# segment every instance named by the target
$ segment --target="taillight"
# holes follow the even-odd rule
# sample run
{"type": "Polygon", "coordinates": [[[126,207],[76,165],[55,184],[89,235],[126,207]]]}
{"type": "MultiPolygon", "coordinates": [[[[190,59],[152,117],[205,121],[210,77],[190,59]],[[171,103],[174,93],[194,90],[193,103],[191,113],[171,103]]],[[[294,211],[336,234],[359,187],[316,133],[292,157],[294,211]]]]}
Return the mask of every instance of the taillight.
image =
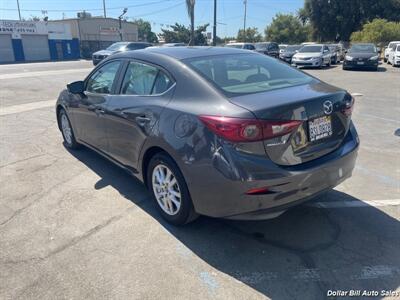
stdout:
{"type": "Polygon", "coordinates": [[[291,132],[299,126],[303,121],[290,120],[288,121],[272,121],[252,119],[235,118],[216,116],[209,116],[201,115],[199,118],[209,130],[229,141],[234,142],[250,142],[263,140],[272,138],[282,136],[291,132]]]}
{"type": "Polygon", "coordinates": [[[348,101],[345,103],[345,107],[342,109],[342,113],[347,116],[351,116],[352,115],[353,107],[354,109],[354,104],[355,100],[354,97],[351,97],[350,101],[348,101]]]}

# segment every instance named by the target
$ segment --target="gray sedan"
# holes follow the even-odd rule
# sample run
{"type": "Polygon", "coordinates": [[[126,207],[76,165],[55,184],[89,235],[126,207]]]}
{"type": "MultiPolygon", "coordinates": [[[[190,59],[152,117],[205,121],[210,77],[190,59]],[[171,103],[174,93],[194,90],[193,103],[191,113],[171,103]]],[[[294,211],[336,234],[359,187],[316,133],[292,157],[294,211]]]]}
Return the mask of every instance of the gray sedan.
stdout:
{"type": "Polygon", "coordinates": [[[199,214],[234,219],[264,219],[277,216],[292,206],[320,195],[350,177],[355,164],[359,142],[351,117],[354,100],[346,91],[329,85],[271,57],[239,49],[211,47],[161,47],[116,54],[101,62],[84,80],[69,84],[67,89],[61,92],[56,105],[57,119],[66,147],[76,149],[83,145],[94,150],[140,179],[149,189],[160,214],[172,224],[184,224],[195,219],[199,214]]]}

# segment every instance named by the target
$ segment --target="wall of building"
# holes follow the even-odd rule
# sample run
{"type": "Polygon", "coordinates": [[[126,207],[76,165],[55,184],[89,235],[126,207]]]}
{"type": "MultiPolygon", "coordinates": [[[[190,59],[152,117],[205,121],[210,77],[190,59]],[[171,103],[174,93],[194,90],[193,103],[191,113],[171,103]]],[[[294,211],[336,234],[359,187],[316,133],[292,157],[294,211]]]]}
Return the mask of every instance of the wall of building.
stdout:
{"type": "Polygon", "coordinates": [[[71,29],[68,24],[51,24],[47,22],[4,20],[0,20],[0,63],[49,60],[76,59],[80,57],[80,51],[79,40],[76,38],[72,38],[71,29]]]}
{"type": "MultiPolygon", "coordinates": [[[[48,23],[63,24],[68,24],[71,29],[71,34],[73,38],[77,38],[80,42],[80,49],[81,57],[87,58],[91,57],[92,53],[105,48],[115,42],[121,41],[121,37],[119,27],[119,19],[96,17],[87,17],[89,18],[73,19],[69,19],[50,21],[48,23]]],[[[130,22],[122,21],[121,23],[122,41],[138,41],[138,29],[136,25],[130,22]]]]}

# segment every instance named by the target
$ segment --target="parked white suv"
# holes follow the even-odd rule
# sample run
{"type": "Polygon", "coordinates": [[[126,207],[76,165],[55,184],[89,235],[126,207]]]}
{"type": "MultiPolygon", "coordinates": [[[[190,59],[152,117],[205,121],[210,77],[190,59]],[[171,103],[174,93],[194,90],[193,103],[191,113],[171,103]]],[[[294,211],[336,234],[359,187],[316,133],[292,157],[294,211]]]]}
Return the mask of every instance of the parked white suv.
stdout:
{"type": "Polygon", "coordinates": [[[395,47],[395,49],[390,51],[389,53],[388,62],[394,66],[400,66],[400,43],[398,43],[395,47]]]}
{"type": "Polygon", "coordinates": [[[399,44],[400,44],[400,41],[391,41],[385,49],[384,54],[384,62],[388,62],[389,55],[390,51],[394,50],[396,45],[399,44]]]}

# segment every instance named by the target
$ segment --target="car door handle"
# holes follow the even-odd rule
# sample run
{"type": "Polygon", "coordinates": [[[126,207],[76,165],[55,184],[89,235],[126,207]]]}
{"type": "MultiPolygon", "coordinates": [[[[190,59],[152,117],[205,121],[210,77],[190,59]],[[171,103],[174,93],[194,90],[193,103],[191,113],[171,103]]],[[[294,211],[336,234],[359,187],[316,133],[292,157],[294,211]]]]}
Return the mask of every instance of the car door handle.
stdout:
{"type": "Polygon", "coordinates": [[[151,121],[151,119],[145,116],[137,116],[135,119],[139,126],[144,126],[151,121]]]}

